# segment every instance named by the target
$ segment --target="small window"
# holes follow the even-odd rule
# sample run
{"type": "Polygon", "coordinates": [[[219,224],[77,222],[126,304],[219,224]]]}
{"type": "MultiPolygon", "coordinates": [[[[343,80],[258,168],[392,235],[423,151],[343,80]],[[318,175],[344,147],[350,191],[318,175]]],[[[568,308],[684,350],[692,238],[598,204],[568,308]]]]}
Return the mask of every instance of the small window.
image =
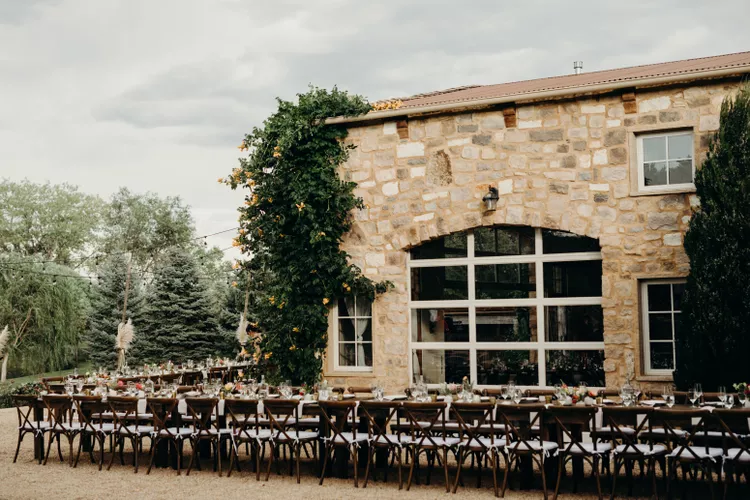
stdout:
{"type": "Polygon", "coordinates": [[[369,299],[359,296],[348,296],[339,299],[335,309],[336,321],[334,322],[336,344],[335,369],[366,371],[370,371],[372,367],[372,305],[369,299]]]}
{"type": "Polygon", "coordinates": [[[646,374],[671,374],[675,367],[674,348],[674,339],[678,336],[681,323],[682,298],[685,286],[685,280],[661,280],[641,283],[641,297],[643,342],[644,352],[644,370],[646,374]]]}
{"type": "Polygon", "coordinates": [[[694,158],[693,135],[692,131],[678,131],[680,132],[638,135],[637,140],[638,174],[639,189],[646,191],[670,189],[677,190],[694,187],[694,158]]]}

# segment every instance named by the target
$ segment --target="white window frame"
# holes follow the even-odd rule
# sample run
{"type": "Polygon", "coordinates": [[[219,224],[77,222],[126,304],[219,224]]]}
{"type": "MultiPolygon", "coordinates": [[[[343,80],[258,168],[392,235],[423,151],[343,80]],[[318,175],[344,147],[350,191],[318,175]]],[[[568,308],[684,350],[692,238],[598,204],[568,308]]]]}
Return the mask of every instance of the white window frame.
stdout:
{"type": "MultiPolygon", "coordinates": [[[[339,307],[337,298],[332,309],[333,325],[333,337],[334,371],[341,372],[373,372],[373,366],[355,366],[341,365],[340,363],[339,348],[341,342],[349,344],[353,342],[344,342],[339,340],[339,316],[338,311],[339,307]]],[[[355,353],[358,344],[370,344],[373,350],[373,364],[374,366],[374,332],[372,320],[373,320],[373,302],[370,300],[370,316],[346,316],[341,318],[353,319],[356,328],[357,320],[368,319],[371,325],[371,330],[373,337],[370,341],[354,341],[355,353]]],[[[361,296],[354,296],[355,303],[354,310],[356,314],[356,301],[365,297],[361,296]]]]}
{"type": "MultiPolygon", "coordinates": [[[[638,177],[637,181],[639,191],[644,192],[656,192],[673,191],[682,192],[695,189],[694,181],[696,172],[695,165],[695,135],[693,129],[681,129],[673,131],[664,131],[653,133],[644,133],[636,135],[637,162],[638,177]],[[650,138],[679,136],[682,135],[690,135],[693,143],[693,148],[691,157],[693,182],[689,183],[656,185],[650,186],[645,186],[644,160],[643,149],[643,139],[650,138]]],[[[684,159],[684,158],[673,158],[665,158],[666,162],[684,159]]],[[[669,174],[667,167],[667,176],[669,174]]]]}
{"type": "MultiPolygon", "coordinates": [[[[539,384],[529,388],[541,388],[548,387],[546,379],[546,352],[558,350],[604,350],[604,341],[584,342],[546,342],[546,324],[544,316],[546,306],[602,305],[602,297],[588,297],[544,298],[544,262],[562,262],[603,260],[600,252],[543,253],[542,230],[534,227],[535,235],[535,254],[504,256],[475,257],[473,230],[467,231],[467,257],[436,259],[412,259],[411,254],[407,251],[407,291],[409,295],[408,334],[408,368],[410,381],[413,377],[413,358],[416,350],[452,350],[469,351],[470,379],[477,382],[477,351],[506,350],[537,351],[539,384]],[[475,295],[475,266],[493,264],[512,264],[531,263],[535,265],[536,298],[476,300],[475,295]],[[529,342],[476,342],[476,309],[487,307],[520,307],[523,306],[537,310],[537,340],[529,342]],[[468,309],[469,323],[469,342],[413,342],[412,337],[412,309],[463,308],[468,309]],[[411,271],[415,268],[452,266],[467,266],[468,300],[412,301],[411,271]]],[[[494,386],[476,384],[480,388],[494,386]]],[[[434,388],[440,384],[427,384],[434,388]]]]}
{"type": "MultiPolygon", "coordinates": [[[[672,316],[672,341],[663,340],[653,341],[663,343],[671,342],[672,346],[673,366],[675,361],[675,326],[674,313],[679,311],[674,310],[674,296],[670,287],[670,299],[671,311],[650,311],[648,307],[648,285],[658,284],[663,285],[685,284],[687,279],[681,278],[674,279],[661,279],[641,280],[640,285],[642,334],[641,339],[643,351],[643,371],[645,375],[672,375],[675,369],[655,369],[651,368],[651,353],[650,344],[651,344],[649,324],[649,313],[670,313],[672,316]]],[[[682,309],[678,312],[682,313],[682,309]]]]}

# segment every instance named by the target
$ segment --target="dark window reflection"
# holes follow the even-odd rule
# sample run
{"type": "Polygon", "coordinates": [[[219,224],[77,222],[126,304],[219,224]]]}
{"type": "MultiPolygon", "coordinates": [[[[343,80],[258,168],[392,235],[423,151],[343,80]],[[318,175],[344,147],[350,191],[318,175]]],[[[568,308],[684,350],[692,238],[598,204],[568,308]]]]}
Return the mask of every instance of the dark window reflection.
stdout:
{"type": "Polygon", "coordinates": [[[602,295],[602,261],[574,261],[572,262],[562,262],[544,263],[544,297],[597,297],[602,295]]]}
{"type": "Polygon", "coordinates": [[[529,227],[505,227],[487,228],[483,227],[474,230],[475,257],[495,256],[518,255],[525,255],[534,254],[535,250],[535,236],[534,229],[529,227]]]}
{"type": "Polygon", "coordinates": [[[673,352],[673,342],[651,342],[650,347],[651,369],[674,369],[673,352]]]}
{"type": "Polygon", "coordinates": [[[495,265],[475,265],[475,295],[478,300],[485,299],[536,298],[536,277],[534,264],[499,264],[495,265]]]}
{"type": "Polygon", "coordinates": [[[513,381],[519,385],[538,385],[538,374],[537,351],[505,351],[477,350],[477,382],[481,385],[501,385],[513,381]]]}
{"type": "Polygon", "coordinates": [[[597,239],[582,236],[567,232],[542,229],[543,250],[544,254],[559,253],[586,252],[597,252],[601,250],[597,239]]]}
{"type": "Polygon", "coordinates": [[[546,370],[546,381],[548,385],[563,383],[570,385],[577,385],[584,381],[588,386],[601,387],[606,387],[603,365],[604,357],[603,351],[579,351],[575,350],[559,351],[547,351],[546,356],[547,365],[546,370]]]}
{"type": "Polygon", "coordinates": [[[551,342],[601,341],[603,341],[603,314],[601,305],[583,305],[581,306],[549,306],[545,308],[546,327],[545,329],[546,341],[551,342]]]}
{"type": "Polygon", "coordinates": [[[467,257],[467,233],[463,232],[448,235],[422,244],[416,247],[411,250],[411,258],[416,260],[425,259],[456,258],[467,257]]]}
{"type": "Polygon", "coordinates": [[[412,311],[412,340],[416,342],[469,342],[469,321],[467,309],[416,309],[412,311]]]}
{"type": "Polygon", "coordinates": [[[537,340],[537,325],[535,309],[526,307],[494,307],[490,308],[476,308],[476,336],[478,342],[528,342],[537,340]]]}
{"type": "Polygon", "coordinates": [[[469,376],[470,372],[469,361],[469,350],[415,350],[413,353],[413,380],[416,380],[418,375],[422,375],[425,383],[431,384],[450,383],[460,383],[464,376],[469,376]]]}
{"type": "Polygon", "coordinates": [[[468,287],[467,266],[453,266],[451,267],[437,267],[415,268],[411,269],[411,282],[412,300],[416,301],[433,300],[464,300],[468,299],[468,287]]]}

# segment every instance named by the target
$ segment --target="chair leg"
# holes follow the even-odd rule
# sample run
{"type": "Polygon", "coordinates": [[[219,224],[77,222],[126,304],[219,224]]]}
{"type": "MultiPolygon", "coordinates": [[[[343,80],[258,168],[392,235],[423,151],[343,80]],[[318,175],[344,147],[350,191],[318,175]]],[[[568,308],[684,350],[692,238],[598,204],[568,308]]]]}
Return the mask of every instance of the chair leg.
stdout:
{"type": "Polygon", "coordinates": [[[57,439],[57,448],[60,461],[61,462],[63,462],[64,461],[61,449],[61,434],[58,434],[56,435],[57,439]]]}
{"type": "Polygon", "coordinates": [[[276,448],[275,445],[271,444],[269,452],[269,460],[267,469],[266,474],[265,481],[268,481],[270,475],[272,464],[274,460],[274,456],[276,452],[276,448]]]}
{"type": "MultiPolygon", "coordinates": [[[[111,450],[111,457],[107,468],[108,472],[111,468],[111,466],[112,466],[116,456],[116,447],[111,450]]],[[[112,440],[110,440],[110,444],[112,444],[112,440]]],[[[109,437],[112,438],[112,436],[109,437]]]]}
{"type": "Polygon", "coordinates": [[[354,483],[356,488],[358,488],[359,487],[358,482],[358,449],[355,445],[351,447],[351,452],[353,460],[354,483]]]}
{"type": "MultiPolygon", "coordinates": [[[[80,434],[78,450],[77,451],[75,460],[73,466],[73,468],[77,468],[81,454],[83,441],[85,437],[84,434],[80,434]]],[[[92,448],[93,450],[93,445],[92,448]]]]}
{"type": "MultiPolygon", "coordinates": [[[[399,489],[400,491],[403,487],[402,472],[402,450],[399,446],[398,450],[397,459],[399,485],[399,489]]],[[[387,463],[386,466],[387,468],[387,463]]]]}
{"type": "MultiPolygon", "coordinates": [[[[67,435],[67,437],[69,445],[69,466],[72,467],[73,465],[73,450],[75,437],[75,433],[71,435],[67,435]]],[[[82,439],[82,435],[79,439],[79,446],[83,438],[82,439]]]]}
{"type": "Polygon", "coordinates": [[[146,474],[149,475],[153,466],[155,459],[155,454],[159,441],[160,443],[160,438],[156,437],[158,438],[155,438],[155,444],[153,441],[151,448],[149,465],[146,474]]]}
{"type": "Polygon", "coordinates": [[[501,497],[503,499],[508,486],[508,479],[509,473],[513,464],[513,456],[509,453],[507,457],[506,466],[501,493],[501,497]]]}
{"type": "Polygon", "coordinates": [[[447,460],[447,447],[443,447],[443,466],[444,470],[445,482],[446,493],[451,492],[450,485],[447,460]]]}
{"type": "Polygon", "coordinates": [[[545,500],[548,498],[546,482],[546,476],[543,458],[540,458],[539,464],[541,472],[543,491],[543,495],[545,500]]]}
{"type": "Polygon", "coordinates": [[[495,497],[498,497],[498,489],[497,474],[499,458],[498,454],[496,449],[492,449],[492,455],[491,462],[493,478],[493,488],[495,497]]]}
{"type": "Polygon", "coordinates": [[[593,464],[592,466],[595,478],[597,490],[598,498],[600,500],[602,500],[602,493],[600,477],[599,462],[599,456],[594,454],[593,460],[593,464]]]}
{"type": "MultiPolygon", "coordinates": [[[[406,491],[409,491],[411,486],[415,467],[415,465],[418,460],[418,456],[416,456],[416,449],[412,448],[411,454],[411,459],[409,475],[407,483],[406,491]]],[[[407,452],[407,459],[409,456],[409,452],[407,452]]]]}
{"type": "Polygon", "coordinates": [[[221,447],[221,442],[220,438],[216,440],[216,459],[218,466],[219,477],[222,477],[222,468],[221,447]]]}
{"type": "Polygon", "coordinates": [[[456,476],[453,487],[452,492],[454,495],[457,491],[463,466],[463,448],[459,447],[457,459],[457,465],[456,476]]]}
{"type": "Polygon", "coordinates": [[[190,473],[194,462],[197,457],[198,451],[198,447],[199,443],[197,440],[191,439],[192,454],[190,459],[186,473],[186,476],[189,476],[190,473]]]}
{"type": "Polygon", "coordinates": [[[55,438],[55,434],[51,434],[49,440],[46,453],[45,454],[43,465],[46,465],[48,460],[49,455],[52,444],[55,438]]]}
{"type": "Polygon", "coordinates": [[[327,466],[329,459],[330,451],[331,447],[327,444],[326,444],[324,452],[325,454],[323,463],[319,480],[319,485],[323,484],[326,473],[327,466]]]}
{"type": "Polygon", "coordinates": [[[366,488],[368,483],[370,473],[370,469],[374,456],[375,450],[376,452],[376,447],[371,443],[368,450],[368,458],[367,460],[363,488],[366,488]]]}
{"type": "Polygon", "coordinates": [[[561,482],[562,478],[562,473],[565,467],[566,462],[565,459],[565,455],[561,454],[559,456],[558,471],[556,484],[553,496],[553,500],[556,500],[558,495],[561,482]]]}
{"type": "Polygon", "coordinates": [[[16,463],[19,453],[22,441],[25,434],[23,431],[19,431],[18,440],[16,449],[13,461],[13,463],[16,463]]]}

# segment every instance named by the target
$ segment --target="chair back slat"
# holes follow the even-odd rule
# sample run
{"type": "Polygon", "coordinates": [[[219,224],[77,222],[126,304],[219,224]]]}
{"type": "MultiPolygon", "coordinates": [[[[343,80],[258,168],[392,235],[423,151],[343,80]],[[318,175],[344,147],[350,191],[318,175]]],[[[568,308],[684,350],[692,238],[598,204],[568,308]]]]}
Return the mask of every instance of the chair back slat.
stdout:
{"type": "MultiPolygon", "coordinates": [[[[645,456],[642,450],[637,447],[637,436],[646,430],[650,435],[652,430],[651,422],[652,408],[641,407],[637,406],[629,407],[618,407],[606,406],[602,408],[603,426],[609,426],[611,430],[610,435],[613,448],[618,439],[624,446],[623,453],[645,456]],[[628,433],[625,428],[633,429],[633,433],[628,433]]],[[[653,441],[649,439],[648,443],[650,452],[653,450],[653,441]]]]}
{"type": "Polygon", "coordinates": [[[295,436],[299,439],[298,412],[299,404],[297,400],[275,399],[267,399],[263,401],[264,408],[271,430],[274,435],[281,436],[290,441],[294,440],[288,432],[291,427],[295,436]]]}
{"type": "Polygon", "coordinates": [[[104,422],[103,413],[108,411],[109,407],[107,403],[102,401],[100,396],[73,395],[73,400],[77,410],[79,420],[81,423],[84,431],[94,433],[101,433],[104,427],[104,422]]]}
{"type": "Polygon", "coordinates": [[[225,402],[225,411],[229,419],[230,426],[233,427],[234,431],[237,436],[244,437],[248,439],[252,439],[251,431],[254,431],[257,437],[260,430],[258,407],[258,402],[254,400],[228,399],[225,402]]]}
{"type": "Polygon", "coordinates": [[[485,452],[489,449],[485,442],[481,441],[479,433],[480,429],[489,430],[490,445],[494,445],[495,435],[494,428],[495,428],[493,416],[495,405],[489,402],[483,403],[456,402],[451,405],[450,411],[450,415],[454,417],[459,427],[459,436],[466,436],[466,440],[465,444],[468,446],[478,446],[485,452]]]}
{"type": "Polygon", "coordinates": [[[356,439],[356,435],[357,429],[355,412],[357,407],[357,401],[320,401],[319,404],[322,418],[326,421],[329,432],[329,436],[323,436],[324,439],[329,439],[335,442],[336,438],[340,436],[342,441],[346,444],[347,440],[342,435],[347,429],[347,427],[351,428],[354,439],[356,439]]]}
{"type": "Polygon", "coordinates": [[[193,430],[193,434],[199,439],[212,436],[211,430],[218,432],[218,407],[219,400],[216,398],[185,398],[188,413],[192,418],[193,430]],[[217,417],[213,420],[212,417],[217,417]]]}
{"type": "Polygon", "coordinates": [[[378,445],[398,446],[398,439],[396,435],[387,433],[393,419],[397,419],[397,414],[403,405],[399,402],[385,401],[361,401],[359,406],[361,411],[360,417],[365,419],[367,425],[369,442],[378,445]]]}
{"type": "Polygon", "coordinates": [[[162,433],[166,434],[170,438],[176,439],[177,435],[172,430],[171,420],[178,405],[178,400],[175,398],[147,398],[146,403],[153,416],[153,420],[154,432],[158,435],[162,433]]]}
{"type": "Polygon", "coordinates": [[[447,404],[443,402],[430,403],[404,402],[402,406],[409,424],[410,430],[411,440],[416,443],[420,447],[426,444],[439,447],[435,439],[437,437],[446,438],[446,422],[447,404]]]}
{"type": "Polygon", "coordinates": [[[582,445],[583,439],[583,432],[590,432],[592,440],[595,444],[597,439],[596,430],[596,418],[597,408],[590,406],[554,406],[547,409],[548,420],[555,424],[557,435],[557,441],[559,448],[564,453],[569,453],[573,450],[585,454],[589,454],[582,445]]]}

